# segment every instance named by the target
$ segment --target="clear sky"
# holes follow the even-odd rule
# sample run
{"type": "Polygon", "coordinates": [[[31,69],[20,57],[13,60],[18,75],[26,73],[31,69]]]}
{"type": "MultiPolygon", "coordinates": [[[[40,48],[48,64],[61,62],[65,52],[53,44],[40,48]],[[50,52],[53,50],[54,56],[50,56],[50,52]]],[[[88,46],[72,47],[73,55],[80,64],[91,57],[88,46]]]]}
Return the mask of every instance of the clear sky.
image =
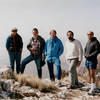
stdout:
{"type": "Polygon", "coordinates": [[[23,35],[24,45],[25,47],[31,36],[31,32],[33,27],[37,27],[39,30],[41,35],[47,39],[49,36],[49,32],[52,28],[57,30],[59,38],[60,37],[64,42],[66,39],[66,33],[68,30],[72,30],[74,32],[77,39],[81,39],[83,45],[85,44],[87,39],[86,36],[87,31],[92,30],[96,33],[96,35],[100,40],[100,35],[99,37],[100,31],[100,0],[0,0],[0,46],[3,47],[4,47],[6,37],[10,34],[10,31],[12,27],[18,27],[19,31],[19,35],[20,33],[22,37],[23,35]]]}
{"type": "MultiPolygon", "coordinates": [[[[63,42],[64,43],[66,39],[66,33],[68,30],[72,30],[75,34],[75,37],[81,41],[84,48],[85,42],[86,44],[87,38],[86,33],[90,30],[94,31],[94,32],[97,37],[99,41],[100,39],[100,0],[0,0],[0,45],[1,49],[5,47],[5,43],[6,39],[10,33],[10,29],[11,31],[12,27],[16,27],[19,29],[19,33],[22,37],[24,42],[24,46],[25,48],[29,40],[32,35],[32,30],[35,26],[36,27],[39,29],[40,35],[41,35],[46,39],[50,38],[49,37],[49,33],[51,29],[56,29],[59,37],[63,42]]],[[[7,50],[3,51],[2,56],[6,52],[6,51],[7,50]]]]}

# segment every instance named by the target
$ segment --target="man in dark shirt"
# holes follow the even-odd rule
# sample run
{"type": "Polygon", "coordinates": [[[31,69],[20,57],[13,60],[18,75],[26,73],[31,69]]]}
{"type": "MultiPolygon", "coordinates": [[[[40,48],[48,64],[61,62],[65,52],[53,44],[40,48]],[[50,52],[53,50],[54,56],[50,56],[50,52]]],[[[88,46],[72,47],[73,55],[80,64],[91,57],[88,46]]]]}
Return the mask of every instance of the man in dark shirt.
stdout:
{"type": "Polygon", "coordinates": [[[85,64],[88,70],[90,80],[91,84],[91,88],[89,92],[89,93],[93,93],[95,88],[96,88],[96,86],[95,81],[96,83],[95,78],[95,71],[97,67],[97,62],[98,64],[97,60],[97,56],[100,52],[100,44],[96,37],[94,37],[94,33],[91,31],[89,31],[87,35],[88,35],[88,41],[85,47],[85,51],[84,49],[85,52],[84,53],[86,60],[85,64]]]}
{"type": "Polygon", "coordinates": [[[8,52],[10,61],[10,65],[11,65],[12,72],[14,72],[14,64],[16,60],[16,70],[18,74],[20,70],[21,53],[22,53],[23,45],[22,39],[21,36],[16,32],[18,31],[17,28],[13,28],[11,31],[11,35],[7,38],[6,44],[6,48],[8,52]]]}
{"type": "Polygon", "coordinates": [[[41,78],[42,78],[42,56],[45,44],[45,40],[40,36],[38,34],[38,29],[36,28],[35,27],[32,31],[33,36],[30,41],[28,45],[27,44],[27,48],[30,52],[30,55],[23,60],[21,66],[21,73],[24,73],[25,66],[32,61],[35,61],[37,67],[38,77],[41,78]]]}

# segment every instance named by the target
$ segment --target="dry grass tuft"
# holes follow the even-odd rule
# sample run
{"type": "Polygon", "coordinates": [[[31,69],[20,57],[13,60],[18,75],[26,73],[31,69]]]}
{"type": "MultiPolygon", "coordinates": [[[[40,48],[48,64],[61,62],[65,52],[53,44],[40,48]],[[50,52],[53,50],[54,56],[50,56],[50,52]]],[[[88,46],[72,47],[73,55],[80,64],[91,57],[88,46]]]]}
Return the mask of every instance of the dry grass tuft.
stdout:
{"type": "Polygon", "coordinates": [[[14,79],[20,83],[22,85],[30,86],[30,87],[38,89],[43,92],[51,92],[56,89],[54,85],[50,83],[46,83],[43,79],[39,79],[36,77],[32,75],[28,74],[18,74],[20,75],[15,74],[14,77],[14,79]]]}

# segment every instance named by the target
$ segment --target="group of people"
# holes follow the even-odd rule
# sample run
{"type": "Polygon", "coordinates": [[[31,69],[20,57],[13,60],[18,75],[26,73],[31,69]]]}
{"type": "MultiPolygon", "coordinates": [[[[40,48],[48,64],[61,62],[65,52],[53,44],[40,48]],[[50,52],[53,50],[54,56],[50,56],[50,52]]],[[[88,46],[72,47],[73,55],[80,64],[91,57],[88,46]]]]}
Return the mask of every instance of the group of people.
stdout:
{"type": "MultiPolygon", "coordinates": [[[[54,68],[53,66],[56,65],[57,73],[57,79],[60,80],[61,80],[62,73],[61,66],[60,56],[64,53],[65,57],[66,57],[66,61],[68,65],[69,69],[69,76],[70,84],[68,87],[68,89],[74,89],[76,85],[78,85],[77,67],[78,65],[79,67],[81,63],[83,58],[83,49],[80,41],[74,38],[74,34],[72,31],[68,31],[66,35],[68,39],[65,44],[64,47],[62,41],[57,37],[57,33],[54,29],[50,31],[50,37],[45,43],[45,39],[39,35],[38,29],[37,28],[33,28],[32,33],[33,35],[29,42],[27,46],[27,48],[30,52],[30,55],[23,60],[21,63],[21,58],[23,47],[23,42],[22,37],[18,34],[18,30],[17,28],[13,28],[11,31],[11,35],[7,38],[6,45],[7,50],[9,55],[10,63],[12,71],[13,73],[14,71],[14,64],[16,60],[16,71],[18,74],[21,73],[23,74],[25,69],[25,66],[32,61],[35,61],[35,63],[37,67],[38,76],[41,80],[42,76],[42,66],[44,66],[46,60],[48,67],[50,78],[51,81],[55,81],[54,68]]],[[[97,67],[97,56],[100,52],[100,44],[96,37],[94,37],[94,33],[91,31],[90,30],[87,34],[88,38],[88,41],[85,47],[84,51],[84,55],[86,59],[85,64],[88,70],[89,76],[89,80],[91,84],[91,86],[90,93],[92,93],[96,87],[95,72],[95,71],[97,67]]]]}

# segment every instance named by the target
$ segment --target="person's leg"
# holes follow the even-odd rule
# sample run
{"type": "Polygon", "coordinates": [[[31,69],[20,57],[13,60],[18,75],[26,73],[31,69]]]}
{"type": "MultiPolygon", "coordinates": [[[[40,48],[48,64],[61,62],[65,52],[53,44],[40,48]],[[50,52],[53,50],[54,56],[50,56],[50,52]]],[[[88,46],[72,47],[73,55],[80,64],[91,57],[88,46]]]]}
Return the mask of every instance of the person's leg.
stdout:
{"type": "Polygon", "coordinates": [[[57,79],[60,80],[61,80],[62,71],[61,70],[60,59],[56,59],[54,62],[55,66],[56,64],[57,72],[57,79]]]}
{"type": "Polygon", "coordinates": [[[51,81],[55,81],[54,71],[53,67],[53,63],[51,62],[47,62],[49,72],[50,78],[51,81]]]}
{"type": "Polygon", "coordinates": [[[42,66],[41,65],[42,57],[40,56],[36,58],[35,61],[37,67],[38,77],[39,78],[41,79],[42,77],[42,66]]]}
{"type": "Polygon", "coordinates": [[[91,75],[90,71],[89,62],[90,61],[86,60],[85,63],[86,68],[88,69],[88,73],[89,83],[91,83],[91,75]]]}
{"type": "Polygon", "coordinates": [[[30,55],[24,59],[21,64],[20,72],[23,73],[24,73],[24,71],[26,64],[27,64],[33,60],[34,60],[34,57],[31,55],[30,55]]]}
{"type": "Polygon", "coordinates": [[[12,71],[13,73],[14,71],[14,67],[15,57],[15,53],[13,52],[9,52],[9,56],[10,64],[12,71]]]}
{"type": "Polygon", "coordinates": [[[95,88],[96,88],[96,83],[95,76],[95,72],[97,65],[97,60],[93,60],[95,61],[91,61],[89,65],[90,65],[90,70],[91,82],[91,88],[89,92],[89,93],[93,93],[95,88]]]}
{"type": "Polygon", "coordinates": [[[75,63],[76,63],[75,68],[75,74],[74,72],[75,80],[75,85],[78,85],[78,80],[77,69],[78,59],[74,59],[76,60],[75,63]]]}
{"type": "Polygon", "coordinates": [[[18,75],[20,71],[20,67],[21,57],[21,53],[20,52],[16,52],[16,59],[15,57],[16,61],[16,71],[18,75]]]}
{"type": "Polygon", "coordinates": [[[91,88],[89,92],[91,95],[94,91],[94,90],[96,87],[95,74],[95,69],[90,69],[91,82],[91,88]]]}
{"type": "Polygon", "coordinates": [[[70,84],[70,85],[75,86],[75,81],[79,81],[78,80],[77,75],[77,71],[76,71],[78,59],[74,59],[70,60],[71,62],[70,61],[69,72],[70,84]],[[76,79],[77,77],[77,80],[76,79]]]}
{"type": "Polygon", "coordinates": [[[96,82],[95,79],[95,69],[90,69],[90,73],[91,79],[91,83],[95,83],[96,82]]]}
{"type": "Polygon", "coordinates": [[[88,69],[89,81],[90,84],[91,82],[91,76],[90,69],[88,69]]]}
{"type": "Polygon", "coordinates": [[[79,81],[78,83],[78,79],[77,70],[75,68],[75,85],[78,85],[79,81]]]}

